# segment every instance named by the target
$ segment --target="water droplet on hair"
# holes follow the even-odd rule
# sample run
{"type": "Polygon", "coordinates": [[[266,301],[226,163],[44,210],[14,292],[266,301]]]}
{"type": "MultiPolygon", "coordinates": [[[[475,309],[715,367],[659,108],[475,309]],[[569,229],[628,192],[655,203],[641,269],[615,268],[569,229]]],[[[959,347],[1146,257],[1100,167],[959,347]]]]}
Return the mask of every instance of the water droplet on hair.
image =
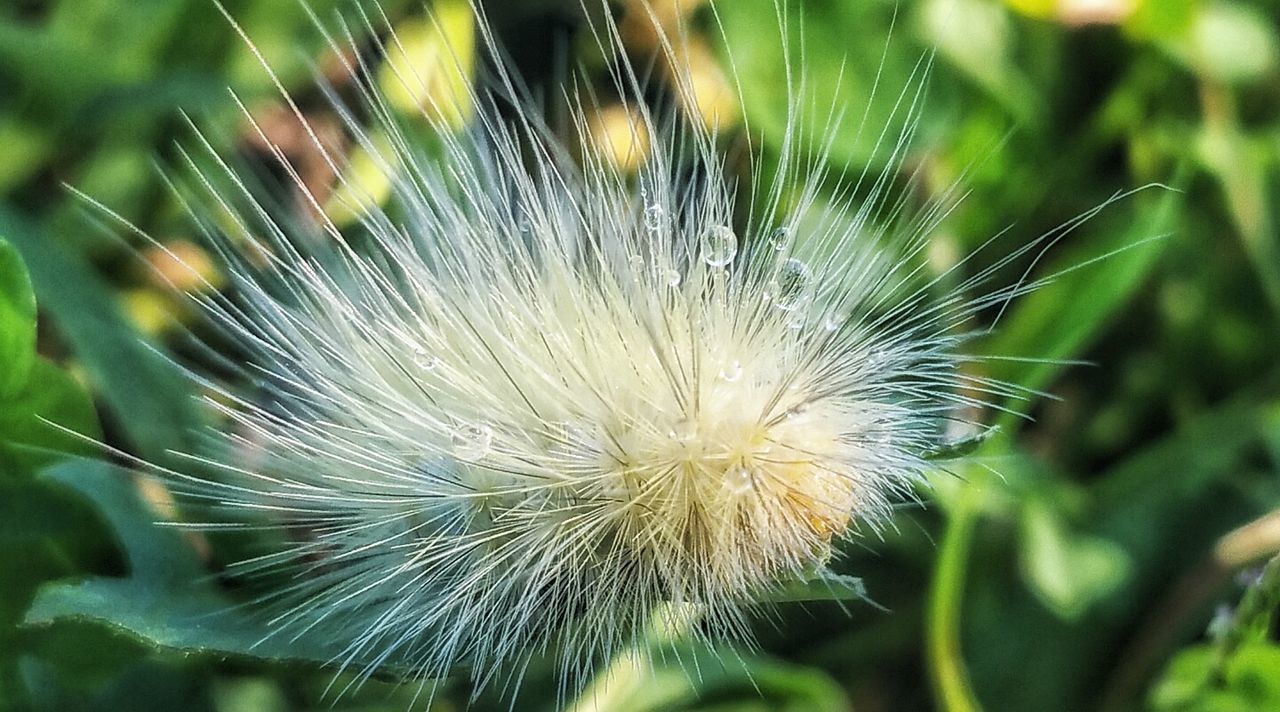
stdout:
{"type": "Polygon", "coordinates": [[[824,329],[828,332],[834,332],[840,329],[849,318],[846,314],[839,312],[832,312],[825,317],[823,324],[824,329]]]}
{"type": "Polygon", "coordinates": [[[743,374],[743,368],[740,362],[735,360],[720,370],[719,378],[727,382],[734,382],[739,380],[743,374]]]}
{"type": "Polygon", "coordinates": [[[745,494],[753,490],[755,485],[756,473],[754,469],[741,464],[737,464],[729,468],[725,474],[725,486],[732,492],[736,494],[745,494]]]}
{"type": "Polygon", "coordinates": [[[786,311],[795,310],[809,301],[814,280],[811,270],[803,261],[793,258],[787,260],[780,266],[777,274],[768,284],[766,290],[771,296],[776,308],[786,311]]]}
{"type": "Polygon", "coordinates": [[[697,437],[697,425],[695,421],[687,419],[683,419],[676,422],[668,433],[668,437],[673,440],[684,443],[690,442],[697,437]]]}
{"type": "Polygon", "coordinates": [[[663,281],[667,286],[675,288],[680,286],[682,279],[682,275],[678,270],[669,268],[664,270],[662,274],[663,281]]]}
{"type": "Polygon", "coordinates": [[[454,455],[463,460],[478,460],[488,454],[492,446],[493,434],[492,428],[483,424],[467,424],[456,428],[451,437],[451,445],[454,455]]]}
{"type": "Polygon", "coordinates": [[[790,245],[792,233],[790,228],[785,227],[779,227],[772,232],[769,241],[770,246],[777,252],[781,252],[787,249],[790,245]]]}
{"type": "Polygon", "coordinates": [[[663,207],[656,203],[650,203],[644,208],[643,218],[644,224],[647,230],[651,232],[656,232],[662,227],[665,220],[666,213],[663,207]]]}
{"type": "Polygon", "coordinates": [[[628,265],[632,272],[637,273],[637,274],[643,271],[645,267],[645,259],[639,254],[632,253],[628,258],[628,265]]]}
{"type": "Polygon", "coordinates": [[[702,238],[702,259],[708,265],[717,269],[726,267],[734,258],[738,251],[738,238],[731,228],[724,226],[712,226],[705,231],[702,238]]]}
{"type": "Polygon", "coordinates": [[[431,371],[438,367],[439,363],[439,359],[422,347],[416,347],[414,350],[413,364],[417,367],[425,371],[431,371]]]}

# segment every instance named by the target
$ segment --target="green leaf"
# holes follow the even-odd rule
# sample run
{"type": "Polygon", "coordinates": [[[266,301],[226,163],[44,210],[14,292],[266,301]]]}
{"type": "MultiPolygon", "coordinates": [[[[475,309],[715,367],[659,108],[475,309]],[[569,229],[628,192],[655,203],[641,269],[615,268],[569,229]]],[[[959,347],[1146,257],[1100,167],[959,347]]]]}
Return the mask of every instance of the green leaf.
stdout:
{"type": "Polygon", "coordinates": [[[111,553],[95,511],[79,497],[61,488],[23,478],[2,477],[0,481],[0,617],[0,660],[8,652],[3,644],[11,627],[17,624],[40,583],[53,578],[75,574],[88,562],[111,562],[111,553]]]}
{"type": "Polygon", "coordinates": [[[190,384],[177,367],[153,351],[121,315],[114,295],[84,258],[71,251],[18,214],[0,204],[0,233],[6,233],[25,258],[42,308],[63,333],[124,431],[142,456],[153,462],[161,462],[168,450],[181,448],[189,434],[197,429],[197,416],[190,384]]]}
{"type": "Polygon", "coordinates": [[[0,372],[0,477],[34,472],[58,453],[85,454],[91,449],[87,441],[72,434],[68,430],[96,440],[100,436],[93,404],[81,386],[67,373],[54,364],[36,356],[36,304],[30,280],[17,251],[5,241],[0,240],[0,363],[9,365],[0,372]]]}
{"type": "Polygon", "coordinates": [[[777,589],[762,596],[763,601],[778,603],[791,602],[868,600],[865,586],[861,578],[838,574],[824,570],[809,578],[784,584],[777,589]]]}
{"type": "Polygon", "coordinates": [[[787,39],[780,37],[776,24],[761,19],[774,13],[768,2],[728,2],[716,5],[717,15],[725,30],[726,53],[739,77],[751,77],[751,91],[744,93],[742,109],[753,130],[761,133],[766,143],[776,148],[798,138],[803,149],[815,155],[826,155],[832,165],[885,166],[891,161],[894,145],[911,118],[906,107],[897,103],[900,93],[906,92],[906,105],[921,81],[921,53],[910,51],[886,52],[885,37],[900,18],[895,2],[880,0],[868,2],[814,4],[803,9],[804,22],[791,22],[787,39]],[[800,59],[792,48],[804,46],[808,58],[821,57],[828,61],[808,61],[803,66],[803,97],[796,97],[800,59]],[[850,107],[849,114],[832,127],[831,107],[850,107]],[[799,111],[799,134],[790,133],[787,118],[791,110],[799,111]],[[789,83],[788,67],[797,76],[789,83]]]}
{"type": "Polygon", "coordinates": [[[947,442],[936,448],[924,452],[920,456],[927,460],[936,461],[952,460],[966,457],[974,453],[1000,431],[1000,427],[990,427],[970,436],[961,438],[947,442]]]}
{"type": "Polygon", "coordinates": [[[81,385],[68,373],[47,360],[37,359],[24,387],[10,397],[0,399],[0,462],[13,472],[34,472],[61,455],[89,455],[95,450],[89,439],[100,440],[101,436],[93,404],[81,385]]]}
{"type": "Polygon", "coordinates": [[[34,358],[36,338],[36,302],[29,277],[17,251],[4,240],[0,238],[0,365],[0,399],[11,395],[26,383],[34,358]]]}
{"type": "Polygon", "coordinates": [[[118,538],[131,573],[127,578],[98,577],[75,583],[53,583],[41,588],[23,623],[34,630],[64,622],[101,624],[147,647],[192,655],[253,660],[274,663],[300,662],[315,665],[331,663],[342,651],[335,643],[312,636],[269,636],[270,629],[226,598],[211,581],[192,548],[177,530],[156,525],[157,515],[141,501],[127,474],[101,462],[74,461],[49,469],[44,477],[77,491],[96,504],[118,538]]]}
{"type": "Polygon", "coordinates": [[[1201,0],[1140,0],[1134,11],[1124,23],[1125,30],[1137,38],[1167,41],[1181,38],[1189,32],[1198,8],[1202,5],[1201,0]]]}
{"type": "MultiPolygon", "coordinates": [[[[102,523],[91,506],[75,494],[45,482],[38,481],[10,463],[0,463],[0,709],[25,709],[29,707],[23,693],[24,684],[19,681],[19,657],[30,649],[17,627],[40,585],[48,580],[94,571],[118,570],[117,561],[102,523]]],[[[84,640],[76,641],[81,648],[84,640]]]]}
{"type": "Polygon", "coordinates": [[[1245,712],[1280,709],[1280,647],[1269,643],[1254,643],[1241,648],[1233,658],[1224,679],[1215,679],[1212,673],[1215,652],[1211,646],[1200,645],[1189,647],[1176,656],[1152,691],[1150,709],[1157,711],[1192,710],[1207,712],[1245,712]]]}
{"type": "Polygon", "coordinates": [[[1062,618],[1078,619],[1092,604],[1110,595],[1125,581],[1130,569],[1129,558],[1120,546],[1104,538],[1071,531],[1056,512],[1044,503],[1032,501],[1023,510],[1019,564],[1025,580],[1039,599],[1062,618]]]}
{"type": "Polygon", "coordinates": [[[744,655],[734,650],[720,649],[689,643],[662,646],[646,654],[630,651],[623,653],[567,708],[567,712],[644,712],[717,709],[744,712],[779,710],[791,712],[840,712],[852,708],[840,685],[822,672],[761,655],[744,655]],[[645,661],[652,661],[651,670],[645,661]]]}

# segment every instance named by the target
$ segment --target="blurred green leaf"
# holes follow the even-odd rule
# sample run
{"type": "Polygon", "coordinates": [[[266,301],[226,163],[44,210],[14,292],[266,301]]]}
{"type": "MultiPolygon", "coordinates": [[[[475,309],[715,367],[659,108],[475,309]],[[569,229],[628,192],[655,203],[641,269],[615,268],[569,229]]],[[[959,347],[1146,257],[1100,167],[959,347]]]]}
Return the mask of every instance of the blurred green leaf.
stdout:
{"type": "Polygon", "coordinates": [[[288,712],[290,706],[279,685],[270,679],[259,678],[225,681],[216,688],[214,697],[217,712],[288,712]]]}
{"type": "Polygon", "coordinates": [[[1035,122],[1043,109],[1040,99],[1028,79],[1011,60],[1014,30],[1006,9],[998,3],[987,0],[926,0],[918,5],[918,15],[923,34],[931,46],[995,99],[1016,120],[1023,124],[1035,122]]]}
{"type": "Polygon", "coordinates": [[[1152,691],[1150,709],[1161,712],[1251,712],[1280,709],[1280,647],[1270,643],[1253,643],[1238,649],[1223,680],[1214,679],[1212,675],[1215,651],[1211,646],[1201,645],[1191,647],[1178,654],[1152,691]]]}
{"type": "MultiPolygon", "coordinates": [[[[1144,281],[1169,243],[1167,235],[1179,222],[1181,195],[1173,190],[1149,190],[1130,199],[1136,207],[1126,229],[1114,229],[1113,222],[1096,216],[1085,224],[1089,230],[1053,260],[1045,272],[1058,275],[1051,282],[1018,299],[991,336],[982,343],[981,351],[994,357],[1030,357],[1034,360],[995,360],[987,364],[992,377],[1030,389],[1040,389],[1066,366],[1060,360],[1074,358],[1101,332],[1144,281]]],[[[1001,417],[1001,424],[1011,424],[1016,417],[1008,414],[1001,417]]]]}
{"type": "Polygon", "coordinates": [[[1072,531],[1057,512],[1045,503],[1032,501],[1023,508],[1019,563],[1024,579],[1040,600],[1064,619],[1077,619],[1094,603],[1113,593],[1125,579],[1130,569],[1130,562],[1124,550],[1115,543],[1103,538],[1072,531]]]}
{"type": "Polygon", "coordinates": [[[865,585],[860,578],[823,571],[808,579],[792,582],[762,596],[764,602],[782,603],[788,602],[868,600],[865,585]]]}
{"type": "Polygon", "coordinates": [[[1197,8],[1202,4],[1201,0],[1140,0],[1124,24],[1125,29],[1134,36],[1143,39],[1172,40],[1186,35],[1190,30],[1197,8]]]}
{"type": "Polygon", "coordinates": [[[774,23],[762,20],[762,12],[771,12],[763,2],[731,2],[717,4],[717,16],[724,25],[728,59],[741,77],[751,77],[752,90],[744,93],[742,109],[753,130],[761,132],[768,144],[776,148],[798,139],[807,152],[825,156],[833,165],[886,167],[893,159],[899,138],[913,118],[910,111],[913,96],[920,89],[925,67],[923,52],[887,51],[886,40],[899,19],[897,3],[892,0],[874,0],[852,3],[816,3],[803,8],[804,21],[791,24],[785,40],[774,23]],[[798,133],[792,133],[788,118],[791,111],[798,112],[798,133]],[[847,115],[833,115],[836,106],[847,109],[847,115]],[[795,50],[803,45],[807,56],[801,57],[795,50]]]}
{"type": "Polygon", "coordinates": [[[995,436],[1001,430],[997,427],[991,427],[969,436],[950,441],[932,450],[927,451],[921,454],[924,459],[934,461],[942,461],[966,457],[974,453],[995,436]]]}
{"type": "Polygon", "coordinates": [[[1254,8],[1238,2],[1224,2],[1220,1],[1206,3],[1196,11],[1187,41],[1173,44],[1173,51],[1198,73],[1211,80],[1230,83],[1260,80],[1275,70],[1279,53],[1274,17],[1267,17],[1254,8]]]}
{"type": "Polygon", "coordinates": [[[26,261],[40,304],[70,343],[117,420],[142,456],[154,462],[162,461],[167,450],[179,448],[197,428],[197,416],[190,384],[177,367],[153,350],[122,317],[113,294],[82,256],[69,250],[27,220],[0,203],[0,232],[8,235],[26,261]]]}
{"type": "Polygon", "coordinates": [[[649,712],[690,710],[736,712],[843,712],[850,709],[850,703],[838,684],[820,671],[782,662],[762,655],[744,655],[731,649],[715,649],[700,645],[680,644],[670,647],[661,647],[645,655],[634,651],[624,654],[567,708],[567,712],[649,712]]]}
{"type": "Polygon", "coordinates": [[[5,241],[0,240],[0,362],[9,365],[0,374],[0,457],[1,477],[33,472],[58,453],[84,454],[91,450],[87,443],[73,433],[96,439],[100,437],[93,405],[83,388],[67,373],[55,365],[36,356],[36,305],[31,283],[17,251],[5,241]]]}
{"type": "Polygon", "coordinates": [[[36,334],[36,304],[29,277],[17,251],[0,237],[0,364],[4,364],[0,369],[0,399],[10,396],[27,382],[35,352],[36,334]]]}
{"type": "Polygon", "coordinates": [[[1246,136],[1229,106],[1233,100],[1229,93],[1217,88],[1205,89],[1207,102],[1217,109],[1206,113],[1205,126],[1198,139],[1196,149],[1202,165],[1217,178],[1223,191],[1226,205],[1275,313],[1280,314],[1280,214],[1274,203],[1280,189],[1280,167],[1266,152],[1266,142],[1246,136]]]}
{"type": "Polygon", "coordinates": [[[33,472],[60,456],[91,454],[96,450],[88,439],[100,440],[101,436],[92,402],[82,386],[69,374],[49,361],[38,358],[23,389],[8,398],[0,398],[0,463],[7,461],[20,472],[33,472]]]}
{"type": "Polygon", "coordinates": [[[45,477],[82,494],[96,505],[117,536],[131,574],[126,578],[96,577],[81,582],[48,584],[40,590],[23,623],[34,630],[61,622],[87,622],[102,625],[146,646],[191,655],[244,659],[273,663],[300,662],[318,666],[335,660],[342,650],[335,642],[308,635],[269,635],[270,629],[226,598],[210,581],[195,552],[177,530],[156,525],[157,515],[141,501],[127,473],[98,462],[75,461],[47,470],[45,477]]]}

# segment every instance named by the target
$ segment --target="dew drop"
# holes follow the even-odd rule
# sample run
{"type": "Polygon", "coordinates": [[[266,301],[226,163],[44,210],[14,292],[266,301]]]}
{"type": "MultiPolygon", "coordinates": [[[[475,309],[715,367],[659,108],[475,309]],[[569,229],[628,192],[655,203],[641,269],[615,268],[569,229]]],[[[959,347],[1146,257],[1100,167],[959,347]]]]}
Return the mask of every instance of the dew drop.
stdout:
{"type": "Polygon", "coordinates": [[[839,312],[832,312],[825,317],[823,324],[823,328],[828,332],[834,332],[840,329],[848,319],[846,314],[839,312]]]}
{"type": "Polygon", "coordinates": [[[784,321],[785,326],[789,329],[797,331],[803,329],[806,324],[808,315],[804,310],[796,308],[789,311],[784,321]]]}
{"type": "Polygon", "coordinates": [[[775,307],[784,311],[793,311],[808,302],[811,297],[811,289],[813,285],[813,278],[811,270],[803,261],[792,258],[785,261],[779,268],[778,273],[767,285],[767,291],[771,296],[775,307]]]}
{"type": "Polygon", "coordinates": [[[492,427],[482,424],[467,424],[459,427],[454,431],[451,437],[452,452],[459,458],[465,460],[478,460],[488,454],[492,445],[493,435],[492,427]]]}
{"type": "Polygon", "coordinates": [[[729,468],[725,474],[725,486],[732,492],[736,494],[745,494],[753,490],[755,484],[756,474],[754,469],[741,464],[737,464],[729,468]]]}
{"type": "Polygon", "coordinates": [[[785,227],[779,227],[772,232],[769,241],[770,246],[777,252],[783,252],[790,246],[791,238],[791,228],[785,227]]]}
{"type": "Polygon", "coordinates": [[[414,350],[413,364],[424,371],[431,371],[438,367],[439,363],[439,359],[422,347],[416,347],[414,350]]]}
{"type": "Polygon", "coordinates": [[[643,217],[644,224],[647,230],[651,232],[656,232],[661,228],[664,222],[666,213],[663,207],[656,203],[651,203],[646,206],[644,210],[643,217]]]}
{"type": "Polygon", "coordinates": [[[639,254],[634,253],[628,256],[628,265],[632,272],[637,274],[643,271],[645,267],[645,262],[643,257],[639,254]]]}
{"type": "Polygon", "coordinates": [[[735,360],[720,370],[719,375],[720,379],[729,382],[737,382],[742,376],[744,370],[740,362],[735,360]]]}
{"type": "Polygon", "coordinates": [[[726,267],[734,258],[738,251],[738,239],[733,230],[725,226],[714,226],[707,229],[702,238],[702,259],[708,265],[717,269],[726,267]]]}
{"type": "Polygon", "coordinates": [[[697,425],[695,421],[687,419],[683,419],[674,423],[668,434],[669,438],[678,442],[686,443],[695,439],[697,435],[697,425]]]}
{"type": "Polygon", "coordinates": [[[678,270],[669,268],[664,270],[662,274],[663,280],[666,285],[673,288],[679,287],[682,280],[682,275],[678,270]]]}

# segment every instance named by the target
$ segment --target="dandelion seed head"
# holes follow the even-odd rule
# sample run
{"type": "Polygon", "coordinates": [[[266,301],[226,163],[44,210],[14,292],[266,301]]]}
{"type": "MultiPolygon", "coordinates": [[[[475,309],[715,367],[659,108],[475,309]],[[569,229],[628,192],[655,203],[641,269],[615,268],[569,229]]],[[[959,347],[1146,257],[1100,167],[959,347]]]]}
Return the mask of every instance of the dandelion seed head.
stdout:
{"type": "MultiPolygon", "coordinates": [[[[174,475],[175,487],[225,513],[267,521],[290,539],[286,549],[239,565],[244,574],[290,573],[290,584],[262,596],[275,636],[318,635],[337,644],[334,663],[371,670],[391,661],[431,677],[467,662],[480,685],[553,646],[569,687],[641,629],[667,603],[691,604],[702,613],[702,635],[745,637],[749,607],[768,590],[823,568],[844,538],[883,527],[893,501],[909,494],[958,409],[982,404],[965,386],[1005,394],[1004,386],[962,376],[957,325],[1016,289],[974,300],[947,292],[911,265],[949,205],[947,196],[912,215],[879,177],[863,174],[859,198],[818,199],[823,175],[786,150],[770,179],[744,181],[727,168],[719,147],[736,102],[721,97],[729,83],[699,44],[697,71],[681,82],[676,39],[657,30],[677,106],[696,105],[686,120],[646,108],[643,84],[625,61],[614,78],[625,98],[604,116],[589,97],[571,95],[573,131],[557,132],[543,124],[498,60],[497,89],[467,95],[456,112],[428,93],[434,85],[457,91],[457,78],[401,77],[404,57],[442,53],[428,44],[461,20],[454,0],[446,22],[417,28],[410,48],[378,45],[390,59],[381,73],[356,62],[347,67],[361,113],[326,91],[351,140],[353,159],[335,154],[295,115],[339,178],[331,205],[303,220],[285,218],[214,150],[204,164],[184,153],[198,179],[178,192],[227,262],[229,293],[194,294],[212,324],[247,355],[241,386],[222,386],[212,404],[225,418],[216,455],[197,458],[217,476],[174,475]],[[430,157],[388,113],[388,102],[411,100],[438,134],[430,157]],[[376,172],[377,197],[348,174],[376,172]],[[398,79],[409,82],[403,97],[386,88],[398,79]]],[[[907,129],[884,145],[897,161],[919,114],[917,85],[899,96],[907,129]]],[[[278,156],[308,206],[321,204],[282,156],[278,156]]],[[[335,35],[377,34],[376,19],[364,22],[335,35]]],[[[479,45],[494,48],[482,21],[479,45]]]]}

